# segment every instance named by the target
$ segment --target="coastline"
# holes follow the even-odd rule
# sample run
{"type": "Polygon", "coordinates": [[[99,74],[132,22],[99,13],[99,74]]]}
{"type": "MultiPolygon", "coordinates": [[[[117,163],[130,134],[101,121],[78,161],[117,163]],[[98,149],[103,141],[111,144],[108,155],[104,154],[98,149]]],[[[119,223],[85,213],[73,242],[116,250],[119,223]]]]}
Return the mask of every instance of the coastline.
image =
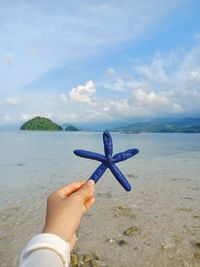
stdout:
{"type": "MultiPolygon", "coordinates": [[[[83,219],[80,226],[77,245],[73,252],[77,254],[81,261],[92,259],[97,266],[122,267],[142,267],[147,266],[158,267],[197,267],[200,263],[199,257],[200,249],[198,245],[200,241],[200,183],[199,176],[200,172],[199,163],[200,158],[199,135],[186,135],[182,134],[170,135],[152,134],[130,135],[113,134],[114,144],[114,151],[122,151],[129,147],[138,147],[141,153],[132,160],[119,164],[120,168],[133,187],[132,191],[127,193],[118,183],[108,170],[96,186],[96,203],[83,219]]],[[[49,193],[67,183],[89,177],[96,167],[97,163],[73,157],[71,152],[77,148],[85,148],[100,152],[102,148],[102,140],[98,134],[64,134],[32,133],[30,134],[16,134],[2,135],[1,144],[1,162],[0,166],[2,187],[0,192],[1,202],[0,214],[1,218],[0,249],[1,267],[17,267],[20,253],[28,240],[43,229],[45,215],[46,199],[49,193]]]]}
{"type": "MultiPolygon", "coordinates": [[[[180,184],[180,179],[170,177],[159,183],[153,180],[144,182],[143,178],[138,178],[129,173],[129,178],[134,185],[134,189],[130,193],[126,193],[119,189],[117,192],[109,186],[105,191],[106,185],[105,180],[97,186],[96,195],[96,203],[92,208],[84,217],[81,223],[78,233],[78,241],[72,255],[77,255],[79,259],[79,266],[86,266],[80,264],[85,260],[93,259],[93,265],[87,266],[107,266],[111,267],[132,266],[140,267],[145,266],[163,267],[172,266],[190,266],[197,267],[200,263],[199,255],[200,251],[198,245],[200,241],[200,211],[199,207],[200,185],[195,183],[189,179],[182,179],[180,184]],[[125,233],[129,228],[129,233],[125,233]]],[[[2,244],[8,247],[2,260],[2,267],[8,266],[13,267],[17,266],[19,254],[27,240],[33,235],[39,232],[43,225],[45,208],[45,197],[44,202],[37,206],[33,207],[25,214],[21,218],[14,222],[10,213],[19,213],[23,214],[23,207],[18,203],[6,211],[2,214],[10,224],[13,223],[12,229],[7,236],[1,236],[2,244]]]]}

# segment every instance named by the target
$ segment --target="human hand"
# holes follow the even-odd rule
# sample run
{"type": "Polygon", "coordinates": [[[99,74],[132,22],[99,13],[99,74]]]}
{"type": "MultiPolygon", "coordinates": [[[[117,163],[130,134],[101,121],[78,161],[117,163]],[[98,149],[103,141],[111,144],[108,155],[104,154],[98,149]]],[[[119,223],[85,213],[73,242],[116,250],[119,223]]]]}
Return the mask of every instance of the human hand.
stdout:
{"type": "Polygon", "coordinates": [[[95,184],[93,180],[83,181],[77,182],[67,185],[63,187],[51,194],[49,196],[47,200],[47,205],[46,220],[44,228],[42,233],[51,233],[56,235],[60,237],[70,244],[71,250],[73,247],[77,239],[76,236],[76,231],[79,225],[82,216],[92,205],[95,201],[94,194],[95,187],[94,186],[95,184]]]}

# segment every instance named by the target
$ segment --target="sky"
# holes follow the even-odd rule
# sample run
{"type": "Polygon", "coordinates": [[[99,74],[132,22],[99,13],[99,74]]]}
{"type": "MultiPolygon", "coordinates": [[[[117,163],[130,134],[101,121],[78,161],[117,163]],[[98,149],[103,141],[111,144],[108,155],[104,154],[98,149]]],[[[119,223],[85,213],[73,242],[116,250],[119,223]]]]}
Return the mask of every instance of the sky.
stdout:
{"type": "Polygon", "coordinates": [[[0,125],[22,123],[38,115],[47,117],[58,123],[86,123],[128,121],[166,117],[196,117],[200,115],[200,1],[196,0],[106,0],[58,0],[0,0],[0,125]]]}

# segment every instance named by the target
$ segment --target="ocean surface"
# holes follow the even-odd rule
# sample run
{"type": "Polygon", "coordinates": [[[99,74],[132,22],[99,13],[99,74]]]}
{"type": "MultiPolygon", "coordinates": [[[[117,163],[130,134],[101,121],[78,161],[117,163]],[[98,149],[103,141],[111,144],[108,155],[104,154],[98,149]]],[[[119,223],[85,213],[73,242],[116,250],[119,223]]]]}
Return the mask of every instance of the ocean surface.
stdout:
{"type": "MultiPolygon", "coordinates": [[[[1,221],[1,230],[0,237],[1,245],[0,249],[1,253],[1,261],[0,266],[17,266],[18,256],[17,255],[29,237],[33,235],[30,229],[40,233],[44,218],[46,196],[51,192],[65,184],[70,182],[89,178],[92,173],[99,163],[91,160],[79,158],[73,154],[73,149],[83,149],[103,153],[102,133],[91,133],[79,132],[75,133],[61,132],[19,132],[0,132],[0,199],[1,207],[0,211],[1,221]]],[[[195,195],[200,193],[200,134],[182,134],[162,133],[128,134],[112,133],[114,149],[114,154],[132,148],[138,148],[141,152],[134,157],[124,162],[118,164],[118,166],[127,177],[133,187],[133,193],[155,190],[161,194],[168,188],[173,188],[173,182],[176,183],[177,188],[196,188],[195,195]]],[[[101,192],[101,195],[106,197],[110,193],[117,202],[117,197],[125,198],[127,194],[108,170],[106,173],[97,184],[97,191],[101,192]]],[[[200,199],[196,196],[195,207],[200,206],[200,199]]],[[[141,266],[138,262],[135,266],[141,266]]],[[[177,195],[181,196],[180,190],[177,195]]],[[[155,264],[146,266],[157,266],[155,264]]],[[[112,266],[122,266],[116,264],[112,266]]]]}

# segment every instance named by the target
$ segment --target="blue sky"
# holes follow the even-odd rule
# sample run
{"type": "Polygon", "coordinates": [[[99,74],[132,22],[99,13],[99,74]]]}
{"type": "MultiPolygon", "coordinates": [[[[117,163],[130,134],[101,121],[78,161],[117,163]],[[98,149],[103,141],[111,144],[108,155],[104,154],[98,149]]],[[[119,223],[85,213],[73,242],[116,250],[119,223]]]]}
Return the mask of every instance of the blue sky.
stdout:
{"type": "Polygon", "coordinates": [[[49,0],[37,1],[18,0],[0,1],[0,124],[7,124],[23,122],[37,115],[48,117],[56,122],[63,123],[132,121],[144,118],[196,116],[200,116],[200,20],[199,16],[200,4],[198,0],[150,0],[98,1],[93,0],[81,1],[63,0],[57,1],[49,0]]]}

